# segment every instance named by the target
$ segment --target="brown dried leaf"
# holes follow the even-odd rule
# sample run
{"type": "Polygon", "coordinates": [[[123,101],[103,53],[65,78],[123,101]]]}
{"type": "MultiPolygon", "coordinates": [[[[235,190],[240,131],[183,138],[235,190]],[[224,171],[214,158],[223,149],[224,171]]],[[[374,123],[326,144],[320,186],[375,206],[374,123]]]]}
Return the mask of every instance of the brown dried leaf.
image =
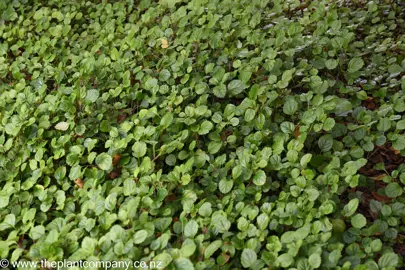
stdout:
{"type": "Polygon", "coordinates": [[[374,177],[369,177],[372,179],[377,181],[381,181],[386,175],[387,174],[380,174],[382,175],[378,175],[374,177]]]}
{"type": "Polygon", "coordinates": [[[128,114],[122,113],[124,114],[120,114],[117,118],[117,122],[120,123],[126,119],[127,115],[128,114]]]}
{"type": "Polygon", "coordinates": [[[297,139],[300,135],[300,133],[299,128],[300,130],[300,125],[296,125],[295,129],[294,130],[294,134],[297,139]]]}
{"type": "Polygon", "coordinates": [[[375,110],[377,107],[377,105],[374,99],[375,98],[369,97],[367,99],[362,101],[362,106],[365,107],[370,110],[375,110]]]}
{"type": "Polygon", "coordinates": [[[205,226],[203,226],[202,231],[203,234],[206,234],[208,232],[208,228],[205,226]]]}
{"type": "Polygon", "coordinates": [[[119,175],[117,172],[113,171],[112,172],[108,174],[108,176],[110,179],[114,179],[118,177],[119,175]]]}
{"type": "Polygon", "coordinates": [[[83,180],[80,178],[79,178],[74,181],[76,185],[80,188],[83,188],[84,184],[83,180]]]}
{"type": "Polygon", "coordinates": [[[391,198],[390,198],[386,196],[381,195],[376,192],[372,192],[373,197],[377,200],[381,202],[388,203],[391,201],[391,198]]]}
{"type": "Polygon", "coordinates": [[[400,155],[400,151],[399,150],[395,150],[393,147],[389,147],[391,148],[389,149],[393,151],[395,155],[400,155]]]}
{"type": "Polygon", "coordinates": [[[174,194],[172,194],[168,196],[166,200],[169,202],[171,202],[177,199],[176,195],[174,194]]]}
{"type": "Polygon", "coordinates": [[[119,154],[115,154],[117,155],[114,155],[113,160],[113,165],[116,166],[119,161],[121,156],[119,154]]]}

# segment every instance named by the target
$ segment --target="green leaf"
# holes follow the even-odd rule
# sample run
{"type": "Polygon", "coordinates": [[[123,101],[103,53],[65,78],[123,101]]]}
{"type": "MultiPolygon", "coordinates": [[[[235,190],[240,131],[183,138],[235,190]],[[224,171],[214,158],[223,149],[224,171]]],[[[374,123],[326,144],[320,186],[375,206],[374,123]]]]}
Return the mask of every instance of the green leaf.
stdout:
{"type": "Polygon", "coordinates": [[[207,202],[206,202],[202,204],[198,211],[199,214],[204,217],[208,217],[211,216],[212,212],[212,208],[210,207],[212,207],[211,203],[207,202]]]}
{"type": "Polygon", "coordinates": [[[283,112],[288,115],[292,115],[296,112],[298,108],[298,104],[295,100],[295,99],[291,97],[287,97],[284,104],[283,108],[283,112]]]}
{"type": "Polygon", "coordinates": [[[132,147],[133,155],[137,158],[143,157],[146,153],[147,149],[146,143],[137,141],[137,142],[134,143],[132,147]]]}
{"type": "Polygon", "coordinates": [[[331,131],[332,129],[335,125],[335,120],[332,118],[328,118],[324,121],[323,125],[323,129],[326,131],[331,131]]]}
{"type": "Polygon", "coordinates": [[[396,129],[399,130],[404,130],[405,128],[405,119],[403,120],[401,120],[396,123],[396,129]]]}
{"type": "Polygon", "coordinates": [[[5,207],[8,206],[9,202],[9,196],[0,195],[0,209],[5,207]]]}
{"type": "Polygon", "coordinates": [[[232,126],[236,126],[239,125],[239,119],[235,117],[234,117],[228,122],[230,122],[232,126]]]}
{"type": "Polygon", "coordinates": [[[381,118],[377,126],[377,128],[379,131],[383,131],[384,132],[389,130],[391,126],[391,121],[387,118],[381,118]]]}
{"type": "Polygon", "coordinates": [[[367,222],[366,218],[361,214],[358,214],[354,215],[351,219],[351,223],[353,227],[361,229],[359,228],[361,228],[365,226],[367,222]]]}
{"type": "Polygon", "coordinates": [[[320,267],[321,265],[321,257],[318,253],[314,253],[313,255],[312,253],[308,259],[308,261],[311,267],[315,268],[315,269],[320,267]]]}
{"type": "Polygon", "coordinates": [[[243,169],[242,171],[242,166],[238,165],[234,167],[233,166],[232,173],[232,177],[233,179],[237,179],[242,173],[243,169]]]}
{"type": "Polygon", "coordinates": [[[161,268],[166,268],[172,261],[173,260],[169,253],[161,253],[159,254],[153,258],[153,261],[158,262],[159,262],[161,268]]]}
{"type": "Polygon", "coordinates": [[[99,97],[99,91],[95,89],[91,89],[87,91],[86,100],[93,103],[96,102],[99,97]]]}
{"type": "Polygon", "coordinates": [[[148,234],[146,230],[140,230],[136,232],[134,236],[134,244],[140,244],[144,242],[147,237],[148,234]]]}
{"type": "Polygon", "coordinates": [[[242,265],[244,268],[248,268],[254,265],[254,264],[257,260],[257,255],[255,251],[251,249],[247,249],[245,248],[242,252],[241,257],[241,261],[242,265]]]}
{"type": "Polygon", "coordinates": [[[224,98],[226,96],[227,90],[225,85],[224,84],[220,84],[220,85],[214,87],[213,90],[214,95],[219,98],[224,98]]]}
{"type": "Polygon", "coordinates": [[[184,229],[184,235],[191,238],[195,236],[197,234],[198,230],[198,225],[196,221],[194,220],[190,220],[186,225],[184,229]]]}
{"type": "Polygon", "coordinates": [[[392,143],[392,147],[396,150],[400,151],[404,149],[405,149],[405,136],[401,135],[392,143]]]}
{"type": "Polygon", "coordinates": [[[5,216],[4,220],[0,225],[0,229],[3,230],[14,227],[16,223],[16,218],[14,214],[9,214],[5,216]]]}
{"type": "Polygon", "coordinates": [[[393,268],[397,266],[398,266],[399,259],[397,254],[393,253],[384,253],[386,254],[382,255],[378,261],[378,266],[382,269],[389,268],[393,268]]]}
{"type": "Polygon", "coordinates": [[[401,66],[397,64],[392,64],[394,65],[390,65],[388,68],[388,72],[391,74],[398,74],[402,72],[402,70],[401,66]]]}
{"type": "Polygon", "coordinates": [[[160,122],[160,125],[167,127],[172,123],[173,119],[173,114],[171,113],[166,113],[162,118],[160,122]]]}
{"type": "Polygon", "coordinates": [[[170,166],[174,166],[176,164],[176,160],[177,160],[175,155],[171,154],[167,156],[165,160],[166,164],[170,166]]]}
{"type": "Polygon", "coordinates": [[[112,60],[117,61],[119,58],[119,53],[116,47],[113,47],[111,51],[110,50],[110,55],[112,60]]]}
{"type": "Polygon", "coordinates": [[[319,196],[320,194],[318,190],[313,188],[308,188],[310,189],[306,189],[305,191],[308,195],[308,199],[311,201],[315,201],[319,196]]]}
{"type": "Polygon", "coordinates": [[[181,179],[181,183],[183,186],[189,184],[191,180],[191,176],[188,174],[186,174],[182,176],[181,179]]]}
{"type": "Polygon", "coordinates": [[[340,99],[337,103],[335,110],[335,114],[339,115],[340,116],[345,116],[352,110],[353,106],[351,102],[347,100],[343,99],[340,99]]]}
{"type": "Polygon", "coordinates": [[[290,254],[286,253],[281,255],[277,258],[277,260],[283,268],[287,268],[288,267],[293,263],[294,259],[290,254]]]}
{"type": "Polygon", "coordinates": [[[70,180],[75,180],[79,178],[81,178],[81,176],[82,174],[80,165],[75,165],[77,166],[73,166],[70,170],[69,175],[70,180]]]}
{"type": "Polygon", "coordinates": [[[264,213],[260,214],[257,218],[257,222],[259,229],[264,230],[266,229],[270,221],[270,219],[268,215],[264,213]]]}
{"type": "Polygon", "coordinates": [[[124,191],[124,196],[130,196],[135,194],[136,190],[136,184],[134,179],[130,178],[129,178],[124,181],[123,193],[124,191]]]}
{"type": "Polygon", "coordinates": [[[57,25],[53,27],[50,27],[49,29],[49,33],[50,31],[51,35],[58,38],[59,37],[62,35],[62,25],[57,25]]]}
{"type": "Polygon", "coordinates": [[[156,78],[152,78],[148,80],[147,80],[145,84],[145,88],[148,90],[150,90],[154,88],[154,87],[158,85],[158,80],[156,78]]]}
{"type": "Polygon", "coordinates": [[[49,243],[53,243],[57,242],[57,241],[59,237],[59,233],[54,229],[55,230],[51,230],[48,234],[46,238],[46,242],[49,243]]]}
{"type": "Polygon", "coordinates": [[[95,239],[88,237],[84,237],[81,247],[82,247],[82,251],[83,251],[88,255],[93,255],[97,244],[97,241],[95,239]]]}
{"type": "Polygon", "coordinates": [[[353,58],[349,61],[348,66],[348,72],[353,73],[359,70],[363,67],[364,63],[364,61],[360,58],[353,58]]]}
{"type": "Polygon", "coordinates": [[[395,198],[401,196],[403,193],[403,189],[398,183],[394,182],[390,183],[385,187],[385,193],[388,197],[393,198],[395,198]]]}
{"type": "Polygon", "coordinates": [[[193,270],[195,269],[194,266],[190,260],[186,258],[180,258],[175,260],[174,261],[174,265],[176,270],[193,270]]]}
{"type": "Polygon", "coordinates": [[[353,215],[357,209],[359,204],[359,200],[356,198],[351,200],[350,200],[348,204],[344,206],[343,212],[344,216],[348,217],[353,215]]]}
{"type": "Polygon", "coordinates": [[[222,179],[219,183],[219,188],[220,192],[221,192],[225,194],[231,191],[233,186],[233,182],[232,180],[228,180],[224,178],[225,179],[222,179]]]}
{"type": "Polygon", "coordinates": [[[35,208],[33,208],[29,209],[23,216],[23,220],[22,218],[24,224],[25,224],[29,221],[31,221],[35,218],[36,210],[35,208]]]}
{"type": "Polygon", "coordinates": [[[95,162],[100,169],[103,170],[107,171],[111,169],[112,167],[112,158],[109,154],[105,153],[101,153],[96,157],[95,162]]]}
{"type": "Polygon", "coordinates": [[[295,71],[294,69],[289,69],[291,70],[287,70],[283,72],[281,80],[286,83],[288,83],[292,78],[295,71]]]}
{"type": "Polygon", "coordinates": [[[261,186],[265,184],[266,180],[266,175],[264,171],[262,170],[258,170],[255,174],[253,178],[253,183],[258,186],[261,186]]]}
{"type": "Polygon", "coordinates": [[[200,135],[204,135],[210,132],[210,131],[213,127],[213,124],[209,121],[205,120],[207,121],[202,122],[199,129],[198,134],[200,135]]]}
{"type": "Polygon", "coordinates": [[[401,113],[405,111],[405,100],[403,99],[398,99],[394,104],[393,108],[396,112],[400,112],[401,113]]]}
{"type": "Polygon", "coordinates": [[[36,240],[42,237],[45,233],[45,227],[41,225],[40,225],[33,227],[30,232],[30,235],[31,239],[36,240]]]}
{"type": "Polygon", "coordinates": [[[246,122],[251,122],[254,118],[255,114],[255,110],[251,109],[247,109],[245,113],[245,114],[244,118],[246,122]]]}
{"type": "Polygon", "coordinates": [[[229,94],[232,96],[234,96],[240,94],[243,90],[247,88],[247,87],[242,81],[238,80],[232,80],[227,86],[229,94]]]}
{"type": "Polygon", "coordinates": [[[106,209],[110,211],[114,210],[116,206],[117,200],[117,194],[115,193],[111,193],[113,194],[109,194],[105,200],[105,205],[104,203],[105,209],[106,209]]]}
{"type": "Polygon", "coordinates": [[[303,156],[302,157],[300,161],[300,165],[303,167],[307,167],[305,166],[310,162],[312,158],[312,154],[308,153],[303,156]]]}
{"type": "Polygon", "coordinates": [[[165,69],[163,69],[159,74],[159,80],[162,81],[166,81],[170,78],[171,74],[169,70],[165,69]]]}
{"type": "Polygon", "coordinates": [[[221,215],[216,215],[218,216],[213,216],[211,222],[220,233],[224,233],[228,232],[229,228],[230,228],[231,224],[227,218],[221,215]]]}
{"type": "Polygon", "coordinates": [[[321,136],[319,140],[318,141],[318,145],[322,152],[326,152],[332,149],[333,143],[333,139],[331,135],[329,134],[321,136]]]}
{"type": "Polygon", "coordinates": [[[216,240],[209,244],[207,248],[205,249],[204,254],[205,259],[209,259],[222,245],[222,241],[220,240],[216,240]]]}
{"type": "Polygon", "coordinates": [[[325,61],[325,64],[326,68],[330,70],[335,69],[338,65],[338,61],[334,59],[329,59],[325,61]]]}
{"type": "MultiPolygon", "coordinates": [[[[2,258],[7,258],[9,253],[9,246],[6,241],[0,241],[0,257],[2,258]]],[[[3,266],[3,259],[2,259],[1,263],[2,263],[1,267],[7,268],[8,265],[4,264],[3,266]]]]}

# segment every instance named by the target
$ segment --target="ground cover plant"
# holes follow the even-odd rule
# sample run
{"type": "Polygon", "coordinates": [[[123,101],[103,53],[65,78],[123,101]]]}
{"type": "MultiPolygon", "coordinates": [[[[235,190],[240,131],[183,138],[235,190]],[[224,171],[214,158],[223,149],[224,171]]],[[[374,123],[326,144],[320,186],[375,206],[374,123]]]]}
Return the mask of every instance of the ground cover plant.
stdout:
{"type": "Polygon", "coordinates": [[[405,5],[403,1],[384,1],[208,0],[112,1],[8,0],[0,3],[0,257],[13,261],[106,260],[161,261],[164,269],[404,269],[405,242],[405,100],[405,5]]]}

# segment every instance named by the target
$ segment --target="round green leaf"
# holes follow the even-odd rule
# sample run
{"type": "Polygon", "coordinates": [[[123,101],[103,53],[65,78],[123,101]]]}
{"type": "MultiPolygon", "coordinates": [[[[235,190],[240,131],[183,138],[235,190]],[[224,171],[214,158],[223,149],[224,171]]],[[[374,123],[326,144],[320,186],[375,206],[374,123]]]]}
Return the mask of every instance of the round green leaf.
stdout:
{"type": "Polygon", "coordinates": [[[283,108],[283,112],[288,115],[292,115],[296,112],[298,108],[298,104],[293,97],[288,97],[285,102],[283,108]]]}
{"type": "Polygon", "coordinates": [[[244,249],[242,252],[241,258],[241,262],[243,267],[248,268],[252,266],[257,260],[257,255],[255,251],[251,249],[244,249]]]}
{"type": "Polygon", "coordinates": [[[139,230],[141,231],[137,231],[134,236],[134,244],[140,244],[144,242],[147,237],[148,234],[146,230],[139,230]]]}
{"type": "Polygon", "coordinates": [[[95,160],[96,163],[99,168],[106,171],[111,169],[112,167],[112,158],[109,154],[105,153],[102,153],[98,155],[95,160]]]}
{"type": "Polygon", "coordinates": [[[319,268],[321,264],[321,256],[317,253],[313,253],[315,254],[311,254],[308,260],[309,264],[314,268],[319,268]]]}
{"type": "Polygon", "coordinates": [[[391,198],[395,198],[402,195],[403,193],[403,189],[398,183],[394,182],[390,183],[385,187],[385,192],[387,196],[391,198]]]}
{"type": "Polygon", "coordinates": [[[357,214],[351,218],[351,223],[353,227],[357,228],[361,228],[365,226],[367,222],[366,218],[361,214],[357,214]]]}
{"type": "Polygon", "coordinates": [[[213,128],[213,124],[209,121],[205,121],[201,123],[200,128],[198,132],[199,135],[203,135],[208,133],[213,128]]]}
{"type": "Polygon", "coordinates": [[[185,258],[179,258],[175,260],[174,261],[174,265],[176,270],[193,270],[195,269],[193,264],[189,259],[185,258]]]}
{"type": "Polygon", "coordinates": [[[147,148],[146,143],[137,141],[137,143],[136,141],[132,147],[133,153],[134,156],[138,158],[142,157],[146,154],[147,148]]]}
{"type": "Polygon", "coordinates": [[[196,221],[194,220],[190,220],[186,225],[184,231],[184,235],[187,237],[194,237],[197,233],[198,229],[198,225],[196,221]]]}
{"type": "Polygon", "coordinates": [[[205,259],[209,259],[215,252],[216,251],[222,246],[222,242],[221,240],[217,240],[215,241],[214,241],[210,244],[206,248],[204,252],[204,255],[205,259]]]}
{"type": "Polygon", "coordinates": [[[261,186],[265,184],[266,180],[266,175],[264,171],[262,170],[258,170],[254,176],[253,179],[253,183],[258,186],[261,186]]]}
{"type": "Polygon", "coordinates": [[[96,102],[99,97],[99,91],[95,89],[91,89],[87,91],[86,100],[88,100],[90,102],[96,102]]]}
{"type": "Polygon", "coordinates": [[[352,73],[357,71],[361,69],[363,67],[364,63],[364,61],[360,58],[353,58],[349,61],[348,66],[348,72],[352,73]]]}

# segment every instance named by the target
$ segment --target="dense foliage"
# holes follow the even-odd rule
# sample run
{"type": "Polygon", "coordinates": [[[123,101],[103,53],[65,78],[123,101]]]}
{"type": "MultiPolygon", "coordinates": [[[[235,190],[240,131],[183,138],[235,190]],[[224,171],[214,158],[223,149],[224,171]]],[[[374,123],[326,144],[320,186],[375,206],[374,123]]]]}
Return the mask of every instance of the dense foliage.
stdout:
{"type": "Polygon", "coordinates": [[[403,1],[334,1],[262,0],[58,1],[7,0],[0,2],[0,229],[0,257],[12,260],[158,260],[168,269],[354,269],[359,270],[396,269],[404,266],[405,242],[405,114],[405,6],[403,1]]]}

